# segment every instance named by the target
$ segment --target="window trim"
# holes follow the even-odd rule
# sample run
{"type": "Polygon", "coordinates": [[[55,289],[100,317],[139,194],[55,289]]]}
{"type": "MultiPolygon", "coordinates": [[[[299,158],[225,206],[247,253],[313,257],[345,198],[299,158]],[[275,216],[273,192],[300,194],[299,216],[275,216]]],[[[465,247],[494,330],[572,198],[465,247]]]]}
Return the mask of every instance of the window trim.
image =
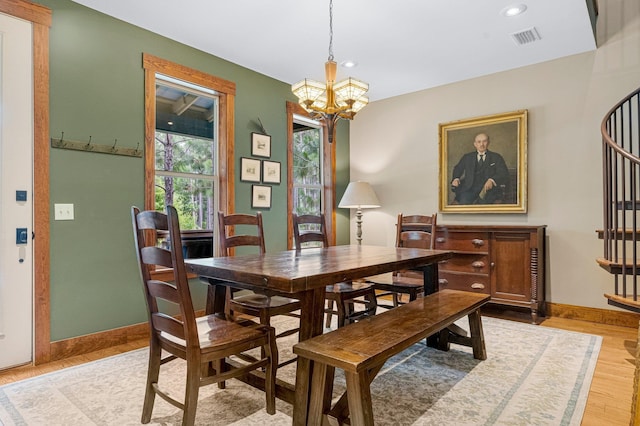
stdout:
{"type": "MultiPolygon", "coordinates": [[[[336,214],[335,207],[335,176],[336,160],[335,145],[336,141],[330,144],[328,141],[328,133],[326,124],[321,122],[323,133],[323,210],[325,217],[329,243],[331,245],[335,245],[336,238],[335,219],[336,214]]],[[[293,133],[294,115],[298,115],[310,118],[308,112],[298,104],[293,102],[286,102],[287,124],[287,210],[287,246],[290,250],[294,247],[293,240],[293,227],[292,216],[294,195],[293,190],[293,133]]]]}
{"type": "Polygon", "coordinates": [[[145,96],[144,100],[145,112],[145,182],[144,205],[145,210],[155,209],[155,166],[156,98],[155,94],[156,74],[160,74],[213,90],[218,93],[218,109],[219,113],[218,134],[218,145],[219,207],[222,211],[234,211],[235,206],[234,197],[234,115],[236,87],[235,83],[143,52],[143,66],[145,73],[145,96]]]}

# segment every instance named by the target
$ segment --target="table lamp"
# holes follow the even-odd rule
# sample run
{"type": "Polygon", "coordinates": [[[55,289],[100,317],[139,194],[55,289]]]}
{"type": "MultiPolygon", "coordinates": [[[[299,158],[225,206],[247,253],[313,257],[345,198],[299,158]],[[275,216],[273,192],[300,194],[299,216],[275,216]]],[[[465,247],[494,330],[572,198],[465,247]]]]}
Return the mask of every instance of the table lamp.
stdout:
{"type": "Polygon", "coordinates": [[[362,230],[361,226],[362,222],[362,208],[375,208],[380,207],[380,203],[373,189],[368,182],[357,181],[349,183],[343,196],[338,206],[341,208],[356,208],[357,239],[358,245],[361,245],[362,237],[362,230]]]}

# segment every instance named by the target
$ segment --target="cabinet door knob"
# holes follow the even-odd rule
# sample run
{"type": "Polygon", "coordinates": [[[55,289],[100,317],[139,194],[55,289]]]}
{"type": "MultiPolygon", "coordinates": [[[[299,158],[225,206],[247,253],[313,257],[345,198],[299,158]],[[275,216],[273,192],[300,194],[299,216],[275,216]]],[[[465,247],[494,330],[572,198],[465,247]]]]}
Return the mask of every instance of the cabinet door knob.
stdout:
{"type": "Polygon", "coordinates": [[[471,242],[474,246],[479,247],[483,246],[485,244],[484,240],[480,239],[473,239],[471,242]]]}
{"type": "Polygon", "coordinates": [[[437,243],[444,243],[446,241],[444,237],[437,237],[436,240],[437,243]]]}
{"type": "Polygon", "coordinates": [[[482,261],[475,261],[470,265],[474,268],[483,268],[485,265],[486,264],[482,261]]]}
{"type": "Polygon", "coordinates": [[[480,283],[473,283],[472,285],[471,283],[471,288],[474,289],[483,289],[485,288],[484,284],[480,283]]]}
{"type": "Polygon", "coordinates": [[[448,285],[448,280],[446,279],[439,279],[438,281],[439,285],[445,286],[448,285]]]}
{"type": "Polygon", "coordinates": [[[490,264],[491,268],[494,268],[495,266],[495,262],[491,262],[490,264]]]}

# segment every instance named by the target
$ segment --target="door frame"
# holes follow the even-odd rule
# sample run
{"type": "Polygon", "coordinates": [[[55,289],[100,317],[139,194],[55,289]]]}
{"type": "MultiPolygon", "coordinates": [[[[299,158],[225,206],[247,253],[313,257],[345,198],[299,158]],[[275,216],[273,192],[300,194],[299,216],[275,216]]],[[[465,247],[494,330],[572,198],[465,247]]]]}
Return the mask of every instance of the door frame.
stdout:
{"type": "Polygon", "coordinates": [[[33,108],[34,131],[33,140],[33,229],[35,237],[33,244],[34,267],[33,276],[34,336],[32,362],[37,365],[49,361],[51,355],[50,332],[50,221],[49,202],[50,198],[49,177],[49,33],[52,20],[52,12],[48,8],[22,0],[0,0],[0,12],[31,22],[33,30],[33,108]]]}

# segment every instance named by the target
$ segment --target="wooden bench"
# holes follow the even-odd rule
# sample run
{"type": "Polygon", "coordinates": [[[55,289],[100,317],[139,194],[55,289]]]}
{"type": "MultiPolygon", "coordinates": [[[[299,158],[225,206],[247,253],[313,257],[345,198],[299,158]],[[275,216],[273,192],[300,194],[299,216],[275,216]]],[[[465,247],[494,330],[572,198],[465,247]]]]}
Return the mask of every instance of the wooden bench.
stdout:
{"type": "Polygon", "coordinates": [[[336,330],[295,344],[293,348],[294,353],[311,361],[309,371],[297,373],[311,375],[311,395],[307,419],[307,425],[321,425],[326,414],[332,415],[342,422],[349,416],[351,426],[374,425],[373,418],[370,384],[388,359],[421,340],[438,332],[441,336],[441,349],[448,349],[449,341],[473,347],[473,357],[482,360],[486,359],[486,352],[479,308],[490,300],[490,295],[453,290],[443,290],[393,309],[336,330]],[[334,407],[330,408],[334,368],[345,370],[347,390],[334,407]],[[450,338],[447,326],[466,315],[469,319],[470,337],[450,338]]]}

